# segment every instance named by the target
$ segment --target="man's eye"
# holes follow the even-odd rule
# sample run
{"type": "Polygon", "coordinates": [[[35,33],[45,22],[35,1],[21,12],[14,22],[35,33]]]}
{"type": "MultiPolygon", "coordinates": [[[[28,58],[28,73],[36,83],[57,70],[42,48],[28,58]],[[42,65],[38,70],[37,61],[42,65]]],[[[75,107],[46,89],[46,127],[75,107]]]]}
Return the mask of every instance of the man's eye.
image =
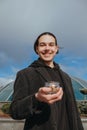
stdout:
{"type": "Polygon", "coordinates": [[[43,43],[39,44],[39,46],[46,46],[44,45],[46,44],[43,43]]]}
{"type": "Polygon", "coordinates": [[[50,46],[55,46],[55,44],[54,43],[50,43],[50,46]]]}

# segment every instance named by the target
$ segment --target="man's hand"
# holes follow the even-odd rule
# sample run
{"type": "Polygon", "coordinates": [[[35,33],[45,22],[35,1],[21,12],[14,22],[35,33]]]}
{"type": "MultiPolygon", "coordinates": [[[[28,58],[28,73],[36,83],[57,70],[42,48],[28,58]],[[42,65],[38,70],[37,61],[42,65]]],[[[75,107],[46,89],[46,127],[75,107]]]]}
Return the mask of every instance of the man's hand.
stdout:
{"type": "Polygon", "coordinates": [[[59,87],[56,93],[51,94],[52,88],[48,87],[41,87],[35,95],[35,96],[39,101],[49,103],[47,104],[52,104],[57,101],[61,100],[63,95],[63,91],[62,87],[59,87]]]}

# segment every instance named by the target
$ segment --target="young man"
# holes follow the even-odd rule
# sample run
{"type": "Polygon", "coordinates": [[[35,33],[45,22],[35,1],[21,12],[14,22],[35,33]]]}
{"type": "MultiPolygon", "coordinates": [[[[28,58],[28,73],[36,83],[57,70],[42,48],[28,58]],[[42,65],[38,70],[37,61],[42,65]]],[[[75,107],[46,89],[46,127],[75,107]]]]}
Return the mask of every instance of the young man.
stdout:
{"type": "Polygon", "coordinates": [[[72,87],[71,79],[70,78],[66,73],[61,70],[58,64],[54,62],[54,58],[56,54],[57,54],[59,50],[59,46],[58,46],[56,37],[52,33],[48,32],[45,32],[38,36],[38,37],[35,42],[34,47],[35,52],[38,54],[39,58],[30,65],[29,67],[22,70],[17,73],[17,75],[14,86],[13,100],[10,107],[11,115],[13,119],[25,119],[25,123],[24,130],[83,130],[82,124],[80,118],[78,111],[72,87]],[[61,87],[54,93],[51,93],[52,89],[52,88],[44,86],[46,81],[55,81],[59,82],[61,87]]]}

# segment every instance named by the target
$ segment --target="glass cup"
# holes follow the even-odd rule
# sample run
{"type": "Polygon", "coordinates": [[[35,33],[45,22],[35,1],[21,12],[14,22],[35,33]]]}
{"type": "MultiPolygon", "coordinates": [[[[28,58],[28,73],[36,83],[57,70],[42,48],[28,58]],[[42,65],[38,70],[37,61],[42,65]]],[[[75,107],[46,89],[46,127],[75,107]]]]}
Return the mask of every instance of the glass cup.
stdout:
{"type": "Polygon", "coordinates": [[[60,83],[56,81],[47,81],[49,82],[45,82],[45,87],[50,87],[51,88],[51,92],[50,90],[49,94],[53,94],[57,92],[60,86],[60,83]]]}

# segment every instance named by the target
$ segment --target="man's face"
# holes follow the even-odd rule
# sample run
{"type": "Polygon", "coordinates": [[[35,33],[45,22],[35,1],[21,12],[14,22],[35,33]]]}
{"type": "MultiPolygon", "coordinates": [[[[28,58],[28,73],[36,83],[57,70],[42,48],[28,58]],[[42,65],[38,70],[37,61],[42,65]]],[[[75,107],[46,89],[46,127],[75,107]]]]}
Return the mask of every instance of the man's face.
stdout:
{"type": "Polygon", "coordinates": [[[49,62],[53,61],[53,59],[56,54],[58,50],[58,47],[55,42],[55,38],[53,36],[49,35],[44,35],[40,37],[38,41],[39,41],[38,46],[37,45],[36,50],[41,59],[45,61],[45,62],[49,62]]]}

